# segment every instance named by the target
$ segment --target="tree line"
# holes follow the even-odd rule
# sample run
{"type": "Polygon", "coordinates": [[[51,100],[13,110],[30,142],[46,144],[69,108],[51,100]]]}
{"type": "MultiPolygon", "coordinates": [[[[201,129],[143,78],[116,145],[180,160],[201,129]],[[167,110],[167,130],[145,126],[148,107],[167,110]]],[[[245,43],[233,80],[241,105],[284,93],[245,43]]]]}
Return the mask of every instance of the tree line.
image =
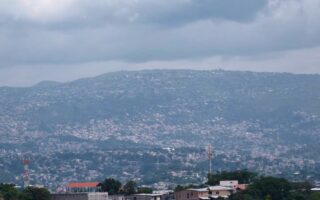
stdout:
{"type": "Polygon", "coordinates": [[[203,187],[218,185],[221,180],[238,180],[240,184],[248,184],[248,189],[241,191],[240,190],[230,196],[228,200],[320,200],[320,193],[311,192],[311,188],[314,186],[310,182],[306,181],[300,182],[291,182],[284,178],[268,176],[261,176],[256,173],[250,172],[246,170],[241,170],[229,172],[225,171],[208,174],[206,183],[197,186],[193,185],[189,185],[185,186],[178,185],[175,189],[175,191],[183,190],[188,188],[203,187]]]}
{"type": "Polygon", "coordinates": [[[104,192],[108,192],[109,195],[115,195],[119,194],[130,195],[138,193],[151,193],[153,192],[152,188],[144,187],[138,187],[136,182],[132,180],[129,180],[126,184],[122,185],[123,184],[119,181],[115,179],[111,178],[106,178],[101,184],[101,190],[104,192]]]}
{"type": "Polygon", "coordinates": [[[28,187],[22,190],[21,189],[17,189],[14,184],[6,184],[0,183],[0,199],[9,200],[49,200],[50,198],[50,192],[46,189],[44,188],[28,187]]]}
{"type": "MultiPolygon", "coordinates": [[[[185,186],[179,185],[175,188],[175,191],[183,190],[189,188],[205,187],[213,185],[218,185],[220,180],[238,180],[240,184],[248,184],[248,188],[243,191],[238,191],[230,196],[228,200],[320,200],[320,193],[311,192],[312,184],[306,181],[302,182],[291,182],[284,178],[267,176],[261,176],[255,173],[250,172],[246,170],[238,170],[240,171],[225,172],[227,171],[213,173],[208,175],[206,183],[199,185],[189,185],[185,186]]],[[[18,189],[12,184],[0,184],[0,199],[7,200],[50,200],[50,194],[47,189],[43,188],[28,187],[24,189],[18,189]]],[[[138,193],[153,193],[152,188],[144,187],[138,187],[136,181],[130,180],[123,185],[120,181],[112,178],[107,178],[101,182],[101,191],[110,193],[108,195],[130,195],[138,193]]]]}

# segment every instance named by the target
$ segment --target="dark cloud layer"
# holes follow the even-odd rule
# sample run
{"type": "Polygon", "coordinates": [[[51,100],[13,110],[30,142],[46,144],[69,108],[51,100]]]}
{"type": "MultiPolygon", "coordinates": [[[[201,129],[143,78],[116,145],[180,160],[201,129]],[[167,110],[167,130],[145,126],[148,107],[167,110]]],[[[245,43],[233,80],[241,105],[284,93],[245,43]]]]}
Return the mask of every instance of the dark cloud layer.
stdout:
{"type": "MultiPolygon", "coordinates": [[[[239,57],[254,59],[263,55],[284,55],[289,51],[295,51],[300,52],[305,49],[318,49],[320,42],[320,25],[318,21],[320,17],[320,2],[316,0],[177,0],[104,0],[35,0],[31,1],[17,0],[5,0],[0,3],[0,72],[9,73],[14,69],[26,72],[39,71],[39,66],[51,66],[64,73],[75,73],[74,68],[68,72],[67,65],[79,65],[79,69],[87,63],[123,62],[129,70],[140,63],[161,62],[175,62],[194,63],[195,59],[209,60],[213,58],[224,57],[234,61],[239,57]]],[[[244,65],[237,69],[247,69],[244,65]]],[[[270,60],[279,59],[271,56],[270,60]]],[[[287,68],[282,71],[291,71],[287,68]]],[[[257,66],[257,71],[262,70],[257,66]]]]}

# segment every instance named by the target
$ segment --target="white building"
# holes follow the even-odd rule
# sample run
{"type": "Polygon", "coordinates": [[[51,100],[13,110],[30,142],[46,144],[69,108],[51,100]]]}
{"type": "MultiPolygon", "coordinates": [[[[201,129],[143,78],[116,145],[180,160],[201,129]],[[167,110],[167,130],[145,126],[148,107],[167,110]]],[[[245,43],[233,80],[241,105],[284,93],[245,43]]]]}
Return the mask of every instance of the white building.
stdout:
{"type": "Polygon", "coordinates": [[[234,189],[236,189],[239,184],[238,180],[223,180],[222,182],[221,180],[219,185],[225,187],[230,187],[234,189]]]}

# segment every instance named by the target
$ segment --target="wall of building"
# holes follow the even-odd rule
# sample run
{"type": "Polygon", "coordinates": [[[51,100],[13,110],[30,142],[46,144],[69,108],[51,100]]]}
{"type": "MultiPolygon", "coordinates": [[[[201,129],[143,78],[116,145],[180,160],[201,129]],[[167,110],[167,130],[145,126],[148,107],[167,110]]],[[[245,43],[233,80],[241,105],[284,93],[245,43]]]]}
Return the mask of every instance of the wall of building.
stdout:
{"type": "Polygon", "coordinates": [[[175,200],[199,200],[200,197],[208,197],[208,191],[200,191],[188,190],[185,190],[181,191],[175,192],[175,200]]]}
{"type": "Polygon", "coordinates": [[[125,200],[160,200],[160,195],[142,195],[136,194],[138,195],[133,195],[127,196],[126,195],[125,200]]]}
{"type": "Polygon", "coordinates": [[[88,196],[87,193],[65,193],[63,194],[51,194],[50,196],[50,200],[88,200],[88,196]]]}
{"type": "Polygon", "coordinates": [[[51,194],[50,196],[50,200],[108,200],[108,193],[65,193],[61,194],[51,194]]]}
{"type": "Polygon", "coordinates": [[[109,195],[108,198],[110,200],[125,200],[125,196],[123,195],[109,195]]]}
{"type": "Polygon", "coordinates": [[[108,193],[88,193],[88,200],[108,200],[108,193]]]}
{"type": "Polygon", "coordinates": [[[212,194],[210,195],[215,196],[222,196],[220,197],[230,196],[231,195],[231,191],[223,190],[218,190],[216,191],[212,191],[212,194]]]}

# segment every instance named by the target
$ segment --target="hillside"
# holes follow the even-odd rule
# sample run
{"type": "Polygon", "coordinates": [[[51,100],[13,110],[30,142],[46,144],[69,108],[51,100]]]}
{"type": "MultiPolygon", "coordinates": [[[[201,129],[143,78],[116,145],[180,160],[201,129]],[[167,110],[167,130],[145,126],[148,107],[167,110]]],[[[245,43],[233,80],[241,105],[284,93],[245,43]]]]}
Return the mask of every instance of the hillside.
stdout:
{"type": "MultiPolygon", "coordinates": [[[[282,173],[287,170],[293,171],[304,171],[308,174],[313,173],[320,166],[317,161],[319,148],[318,143],[320,136],[320,75],[297,75],[282,73],[263,73],[220,71],[162,70],[108,73],[97,77],[82,79],[66,83],[42,82],[32,87],[22,88],[0,87],[0,149],[6,149],[0,154],[4,155],[2,162],[14,164],[18,159],[17,155],[23,150],[35,155],[48,158],[48,155],[71,153],[81,154],[84,149],[96,152],[103,149],[127,150],[131,148],[145,149],[164,148],[198,148],[203,149],[210,143],[214,148],[217,159],[222,159],[216,167],[232,167],[252,168],[256,170],[263,170],[267,173],[282,173]],[[265,167],[274,162],[278,164],[269,169],[265,167]],[[307,163],[311,163],[312,169],[305,169],[307,163]]],[[[193,159],[202,158],[195,162],[193,169],[202,169],[205,161],[204,151],[198,154],[194,152],[193,159]]],[[[5,180],[13,180],[13,174],[21,170],[17,167],[16,171],[8,169],[5,180]]],[[[97,166],[92,169],[101,174],[97,166]]],[[[142,165],[137,172],[143,174],[142,165]]],[[[49,181],[42,176],[43,182],[49,181]]],[[[9,168],[10,164],[1,164],[9,168]]],[[[111,172],[115,175],[122,172],[111,172]]],[[[108,171],[101,175],[109,175],[108,171]]],[[[33,167],[41,170],[40,166],[33,167]]],[[[101,170],[105,169],[102,165],[101,170]]]]}

